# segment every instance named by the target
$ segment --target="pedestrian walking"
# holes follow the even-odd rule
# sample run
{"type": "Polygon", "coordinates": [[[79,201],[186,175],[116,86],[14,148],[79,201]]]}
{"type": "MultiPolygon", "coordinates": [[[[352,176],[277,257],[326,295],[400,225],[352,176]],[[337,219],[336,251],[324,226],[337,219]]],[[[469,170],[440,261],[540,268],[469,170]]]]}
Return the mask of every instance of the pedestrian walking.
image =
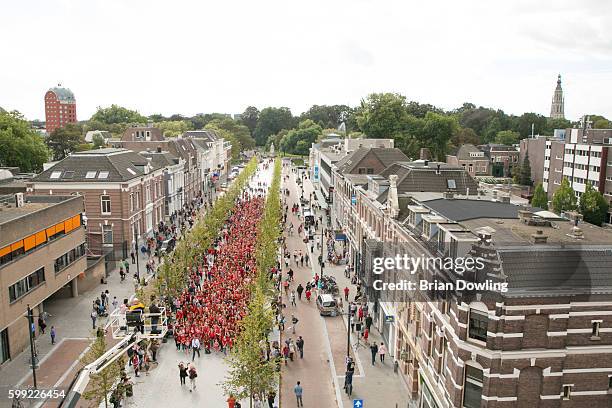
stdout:
{"type": "Polygon", "coordinates": [[[118,305],[118,301],[115,295],[112,302],[113,311],[117,309],[118,305]]]}
{"type": "Polygon", "coordinates": [[[379,350],[378,346],[376,342],[372,342],[374,343],[370,346],[372,361],[371,359],[372,365],[373,366],[374,366],[376,361],[376,356],[379,350]]]}
{"type": "Polygon", "coordinates": [[[46,324],[42,316],[39,316],[38,319],[38,323],[40,332],[43,334],[45,334],[46,324]]]}
{"type": "Polygon", "coordinates": [[[381,363],[385,364],[384,363],[386,351],[386,348],[383,342],[382,344],[382,341],[378,351],[381,363]]]}
{"type": "Polygon", "coordinates": [[[294,388],[294,392],[296,396],[297,406],[298,407],[303,407],[303,389],[300,381],[297,381],[297,383],[295,387],[294,388]]]}
{"type": "Polygon", "coordinates": [[[193,352],[192,357],[192,361],[194,361],[196,353],[197,353],[199,359],[200,357],[200,342],[198,338],[193,338],[191,345],[192,347],[193,352]]]}
{"type": "Polygon", "coordinates": [[[300,335],[296,341],[296,345],[298,349],[300,355],[300,359],[303,359],[304,351],[304,341],[302,337],[300,335]]]}
{"type": "Polygon", "coordinates": [[[90,316],[92,320],[92,330],[95,330],[96,328],[96,326],[97,314],[95,310],[92,310],[90,316]]]}
{"type": "Polygon", "coordinates": [[[304,292],[304,288],[301,283],[300,283],[297,288],[298,299],[301,301],[303,290],[304,292]]]}
{"type": "Polygon", "coordinates": [[[186,385],[186,380],[185,380],[188,375],[187,368],[183,362],[180,362],[178,366],[179,370],[180,385],[186,385]]]}
{"type": "Polygon", "coordinates": [[[368,314],[365,319],[365,322],[367,330],[369,331],[372,324],[372,317],[368,314]]]}
{"type": "Polygon", "coordinates": [[[55,343],[56,333],[56,331],[54,327],[55,326],[51,326],[50,333],[51,340],[51,344],[54,345],[55,343]]]}
{"type": "Polygon", "coordinates": [[[296,316],[292,314],[292,333],[295,334],[296,334],[296,329],[297,323],[300,321],[295,317],[296,316]]]}
{"type": "Polygon", "coordinates": [[[191,365],[190,363],[188,371],[188,375],[190,380],[190,392],[194,391],[196,388],[196,384],[197,372],[195,367],[192,363],[191,365]]]}
{"type": "Polygon", "coordinates": [[[369,333],[369,329],[366,327],[363,332],[364,343],[365,342],[367,345],[368,341],[369,333]]]}
{"type": "Polygon", "coordinates": [[[296,307],[297,306],[296,303],[296,298],[295,291],[292,291],[290,295],[290,298],[292,306],[296,307]]]}
{"type": "Polygon", "coordinates": [[[349,294],[350,288],[349,290],[348,286],[345,286],[344,291],[344,297],[347,302],[349,298],[349,294]]]}
{"type": "Polygon", "coordinates": [[[236,404],[236,400],[232,393],[230,394],[227,400],[226,400],[228,404],[228,408],[235,408],[236,404]]]}
{"type": "Polygon", "coordinates": [[[274,408],[274,403],[276,398],[276,394],[274,391],[270,391],[268,394],[267,399],[269,408],[274,408]]]}

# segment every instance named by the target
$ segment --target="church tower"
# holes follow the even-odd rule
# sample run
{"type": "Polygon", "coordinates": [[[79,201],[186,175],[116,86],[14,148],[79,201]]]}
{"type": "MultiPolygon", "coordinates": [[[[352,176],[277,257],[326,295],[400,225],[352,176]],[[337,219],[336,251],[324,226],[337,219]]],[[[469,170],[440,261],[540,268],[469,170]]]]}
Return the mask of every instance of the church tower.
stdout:
{"type": "Polygon", "coordinates": [[[564,101],[563,92],[561,84],[561,74],[558,75],[557,85],[555,89],[554,94],[552,101],[551,107],[550,118],[555,119],[564,119],[564,101]]]}

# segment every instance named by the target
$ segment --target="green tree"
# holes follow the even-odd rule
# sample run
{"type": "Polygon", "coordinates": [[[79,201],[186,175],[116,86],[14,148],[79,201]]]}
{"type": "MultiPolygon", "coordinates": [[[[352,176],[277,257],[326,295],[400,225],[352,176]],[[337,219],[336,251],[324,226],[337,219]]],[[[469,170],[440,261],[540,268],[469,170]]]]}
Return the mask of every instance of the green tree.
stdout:
{"type": "Polygon", "coordinates": [[[584,194],[581,195],[579,203],[579,211],[583,216],[585,221],[595,225],[600,226],[605,221],[609,207],[609,203],[601,193],[593,187],[591,183],[587,183],[584,194]]]}
{"type": "Polygon", "coordinates": [[[99,134],[95,134],[92,138],[93,147],[94,149],[98,149],[106,146],[106,142],[104,138],[104,137],[99,134]]]}
{"type": "Polygon", "coordinates": [[[52,152],[53,156],[53,160],[61,160],[68,156],[72,152],[76,151],[77,147],[84,142],[83,133],[83,126],[76,124],[70,123],[62,127],[55,129],[46,140],[46,144],[52,152]]]}
{"type": "Polygon", "coordinates": [[[349,107],[345,105],[313,105],[305,112],[300,115],[300,121],[310,119],[319,125],[323,128],[330,128],[337,129],[344,118],[348,123],[351,112],[349,107]]]}
{"type": "Polygon", "coordinates": [[[225,141],[229,141],[231,145],[231,156],[232,160],[237,160],[240,158],[240,154],[243,148],[238,138],[231,132],[220,127],[218,127],[215,121],[210,121],[205,127],[206,130],[210,130],[215,132],[218,136],[223,138],[225,141]]]}
{"type": "Polygon", "coordinates": [[[571,128],[572,124],[570,120],[558,118],[556,119],[551,118],[547,118],[547,127],[546,132],[545,134],[549,135],[553,135],[555,129],[564,129],[571,128]]]}
{"type": "Polygon", "coordinates": [[[406,106],[406,110],[408,114],[420,118],[424,118],[428,112],[432,112],[440,114],[445,114],[444,110],[433,105],[429,104],[422,104],[415,101],[409,101],[406,106]]]}
{"type": "Polygon", "coordinates": [[[527,186],[531,186],[533,183],[531,176],[531,168],[530,163],[529,154],[527,151],[520,169],[519,178],[519,184],[527,186]]]}
{"type": "Polygon", "coordinates": [[[544,190],[542,183],[538,183],[535,188],[531,202],[532,207],[537,207],[548,211],[548,198],[546,193],[544,190]]]}
{"type": "Polygon", "coordinates": [[[253,135],[255,131],[259,117],[260,112],[256,107],[252,106],[248,106],[242,114],[241,117],[241,121],[247,126],[249,130],[251,135],[253,135]]]}
{"type": "Polygon", "coordinates": [[[176,137],[180,135],[189,130],[194,130],[191,122],[187,120],[183,120],[173,121],[169,120],[152,124],[153,126],[159,128],[161,132],[164,137],[176,137]]]}
{"type": "Polygon", "coordinates": [[[444,115],[430,111],[425,114],[422,131],[420,136],[421,140],[420,147],[428,147],[434,157],[441,161],[445,161],[445,158],[452,135],[456,133],[459,128],[457,120],[453,117],[444,115]]]}
{"type": "Polygon", "coordinates": [[[212,127],[225,130],[233,134],[233,135],[240,143],[242,150],[252,150],[255,146],[255,140],[251,137],[250,132],[247,126],[243,124],[239,121],[234,120],[230,118],[226,118],[222,119],[214,119],[206,125],[207,129],[212,127]]]}
{"type": "Polygon", "coordinates": [[[285,107],[276,108],[274,107],[267,107],[260,112],[256,127],[254,132],[254,136],[257,146],[265,146],[269,136],[276,134],[283,129],[292,129],[295,125],[295,120],[289,108],[285,107]]]}
{"type": "Polygon", "coordinates": [[[509,130],[502,130],[497,133],[495,139],[495,143],[501,144],[509,146],[513,145],[518,143],[520,139],[520,133],[509,130]]]}
{"type": "Polygon", "coordinates": [[[512,129],[518,132],[521,137],[525,138],[530,136],[532,132],[532,124],[533,126],[533,131],[535,135],[542,134],[546,134],[547,124],[547,119],[545,116],[534,113],[524,113],[517,119],[515,124],[512,129]]]}
{"type": "Polygon", "coordinates": [[[49,158],[49,152],[40,134],[30,128],[29,124],[19,112],[15,111],[9,112],[4,111],[0,113],[0,166],[14,166],[19,167],[22,172],[37,172],[42,170],[42,166],[49,158]]]}
{"type": "MultiPolygon", "coordinates": [[[[87,400],[92,400],[98,407],[103,400],[106,408],[108,406],[108,400],[107,396],[113,389],[114,385],[121,377],[121,372],[125,363],[122,358],[114,362],[97,374],[92,375],[86,391],[82,395],[87,400]]],[[[89,350],[83,357],[81,361],[85,366],[95,361],[106,352],[106,341],[104,336],[96,336],[96,337],[89,350]]]]}
{"type": "Polygon", "coordinates": [[[464,144],[470,144],[477,145],[481,144],[480,138],[473,129],[469,128],[460,128],[452,135],[451,141],[453,145],[458,147],[464,144]]]}
{"type": "Polygon", "coordinates": [[[96,113],[91,117],[90,121],[98,121],[106,124],[135,123],[147,123],[147,118],[143,116],[135,110],[132,110],[113,104],[111,106],[106,108],[98,107],[96,113]]]}
{"type": "Polygon", "coordinates": [[[406,98],[400,94],[392,93],[374,93],[369,95],[366,99],[361,101],[361,104],[356,113],[356,119],[359,127],[368,137],[375,138],[389,138],[405,130],[406,124],[408,117],[406,98]]]}
{"type": "Polygon", "coordinates": [[[321,126],[309,119],[307,119],[299,123],[298,128],[290,130],[280,141],[280,149],[285,152],[303,155],[307,155],[312,143],[314,143],[322,132],[321,126]]]}
{"type": "Polygon", "coordinates": [[[564,211],[571,211],[576,210],[577,206],[577,199],[574,191],[570,184],[568,179],[565,176],[562,181],[559,189],[553,194],[552,201],[552,206],[554,211],[559,214],[564,211]]]}

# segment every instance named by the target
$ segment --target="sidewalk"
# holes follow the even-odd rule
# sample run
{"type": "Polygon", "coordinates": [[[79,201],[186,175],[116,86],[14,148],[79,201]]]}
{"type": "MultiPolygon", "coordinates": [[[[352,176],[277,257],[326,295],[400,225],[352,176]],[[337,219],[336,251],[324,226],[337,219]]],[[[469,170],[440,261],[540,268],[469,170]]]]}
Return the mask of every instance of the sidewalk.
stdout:
{"type": "MultiPolygon", "coordinates": [[[[375,366],[371,366],[371,355],[369,347],[361,345],[357,350],[355,374],[353,378],[353,394],[349,399],[343,389],[347,343],[347,316],[327,317],[320,317],[313,299],[309,305],[303,299],[296,309],[288,304],[285,314],[288,320],[295,309],[299,320],[297,335],[305,335],[305,358],[311,358],[313,351],[327,351],[325,360],[308,364],[294,362],[283,368],[283,392],[282,396],[283,408],[296,406],[292,389],[298,379],[303,382],[304,390],[304,398],[307,405],[315,395],[322,399],[315,401],[318,406],[348,408],[353,406],[353,399],[364,399],[364,406],[375,408],[407,408],[409,399],[407,389],[399,374],[393,372],[393,360],[388,354],[384,364],[380,363],[378,357],[375,366]],[[330,399],[327,388],[331,388],[332,398],[330,399]],[[300,331],[299,326],[305,322],[300,331]]],[[[292,290],[301,282],[304,286],[307,279],[311,279],[315,273],[321,274],[318,259],[320,252],[315,249],[311,255],[311,267],[305,268],[290,266],[295,270],[295,281],[292,290]]],[[[345,286],[350,287],[350,299],[356,292],[356,288],[344,275],[344,265],[335,266],[325,262],[324,274],[335,276],[341,295],[345,286]]],[[[290,208],[293,202],[298,202],[300,190],[295,181],[295,175],[290,173],[290,181],[283,186],[290,189],[291,195],[287,201],[290,208]]],[[[287,239],[289,249],[292,254],[294,248],[305,250],[306,246],[296,234],[287,239]]],[[[304,182],[304,197],[308,197],[314,189],[309,179],[304,182]]],[[[380,343],[382,339],[379,333],[373,329],[369,341],[380,343]]],[[[356,336],[351,332],[351,354],[355,355],[356,336]]],[[[288,220],[294,223],[296,232],[299,221],[289,211],[288,220]]],[[[282,336],[294,336],[286,329],[282,336]]],[[[323,226],[319,225],[319,235],[323,226]]],[[[346,303],[343,310],[346,314],[346,303]]],[[[321,248],[326,253],[325,246],[321,248]]]]}

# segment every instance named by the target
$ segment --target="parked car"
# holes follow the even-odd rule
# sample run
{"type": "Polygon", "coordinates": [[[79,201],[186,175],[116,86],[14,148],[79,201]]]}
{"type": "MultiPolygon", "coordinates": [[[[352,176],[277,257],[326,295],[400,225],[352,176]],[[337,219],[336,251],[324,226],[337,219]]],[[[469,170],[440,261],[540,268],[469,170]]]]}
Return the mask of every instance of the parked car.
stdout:
{"type": "Polygon", "coordinates": [[[319,311],[322,316],[324,315],[335,316],[337,315],[337,304],[335,298],[330,294],[321,294],[317,296],[317,307],[319,311]]]}

